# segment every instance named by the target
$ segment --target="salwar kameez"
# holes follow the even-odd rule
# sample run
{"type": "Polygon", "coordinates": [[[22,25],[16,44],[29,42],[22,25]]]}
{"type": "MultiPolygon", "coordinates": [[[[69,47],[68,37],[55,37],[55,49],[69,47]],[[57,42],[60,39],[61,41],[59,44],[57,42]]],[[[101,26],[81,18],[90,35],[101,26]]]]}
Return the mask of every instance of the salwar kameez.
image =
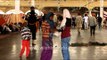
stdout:
{"type": "Polygon", "coordinates": [[[52,56],[53,49],[52,48],[52,42],[48,40],[45,40],[45,38],[42,42],[42,49],[43,47],[41,54],[41,58],[39,59],[44,60],[51,60],[52,56]]]}

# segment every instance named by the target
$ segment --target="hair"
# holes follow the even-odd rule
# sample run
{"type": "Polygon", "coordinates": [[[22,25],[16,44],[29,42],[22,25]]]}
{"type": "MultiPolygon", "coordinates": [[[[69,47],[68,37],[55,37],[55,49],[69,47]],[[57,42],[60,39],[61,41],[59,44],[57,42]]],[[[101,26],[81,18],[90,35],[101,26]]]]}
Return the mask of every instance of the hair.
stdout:
{"type": "Polygon", "coordinates": [[[80,11],[79,13],[78,11],[78,15],[81,15],[80,11]]]}
{"type": "Polygon", "coordinates": [[[28,24],[29,23],[25,22],[22,24],[22,27],[26,27],[28,24]]]}
{"type": "Polygon", "coordinates": [[[67,27],[71,27],[71,18],[66,18],[67,21],[66,22],[65,26],[67,27]]]}
{"type": "Polygon", "coordinates": [[[31,6],[30,9],[35,9],[35,7],[33,6],[31,6]]]}
{"type": "Polygon", "coordinates": [[[54,16],[54,13],[53,12],[49,12],[51,13],[50,16],[54,16]]]}
{"type": "Polygon", "coordinates": [[[84,15],[87,16],[87,14],[84,15]]]}

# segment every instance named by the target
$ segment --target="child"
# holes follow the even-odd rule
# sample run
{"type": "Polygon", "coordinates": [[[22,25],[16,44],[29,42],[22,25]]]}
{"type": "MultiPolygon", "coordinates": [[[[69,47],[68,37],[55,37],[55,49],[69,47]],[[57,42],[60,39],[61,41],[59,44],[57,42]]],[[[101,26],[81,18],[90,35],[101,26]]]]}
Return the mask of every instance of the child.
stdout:
{"type": "Polygon", "coordinates": [[[20,58],[21,58],[25,50],[26,47],[26,58],[30,57],[29,56],[30,50],[30,44],[31,34],[30,29],[26,27],[27,25],[27,23],[23,23],[23,26],[21,31],[22,41],[22,48],[20,52],[20,58]]]}

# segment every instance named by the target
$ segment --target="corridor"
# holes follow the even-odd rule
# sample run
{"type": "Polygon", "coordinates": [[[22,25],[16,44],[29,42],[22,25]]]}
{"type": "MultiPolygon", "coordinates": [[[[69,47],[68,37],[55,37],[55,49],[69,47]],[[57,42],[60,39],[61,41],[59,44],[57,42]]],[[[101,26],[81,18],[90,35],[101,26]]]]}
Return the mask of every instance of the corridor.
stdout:
{"type": "MultiPolygon", "coordinates": [[[[19,32],[13,32],[15,33],[11,33],[4,35],[0,35],[0,60],[20,60],[19,55],[19,54],[21,47],[21,37],[19,32]]],[[[73,46],[71,45],[69,49],[70,53],[70,56],[71,60],[107,60],[107,48],[106,44],[105,46],[98,46],[100,45],[96,46],[92,45],[80,46],[73,46]]],[[[77,43],[89,44],[90,40],[92,42],[107,43],[107,39],[106,41],[107,37],[105,36],[107,36],[107,32],[106,29],[98,30],[96,30],[96,36],[94,37],[90,37],[90,35],[89,30],[82,30],[81,32],[81,36],[78,36],[77,31],[74,29],[70,30],[72,31],[71,34],[71,39],[70,44],[77,43]]],[[[41,40],[42,42],[41,36],[41,32],[38,31],[37,36],[37,40],[34,42],[36,43],[35,47],[32,48],[32,45],[31,48],[30,58],[28,59],[26,59],[25,54],[23,55],[22,60],[39,60],[42,47],[41,49],[41,40]]],[[[61,52],[61,44],[60,46],[61,41],[60,37],[58,37],[54,36],[53,41],[54,45],[53,48],[53,55],[52,60],[63,60],[61,52]]]]}

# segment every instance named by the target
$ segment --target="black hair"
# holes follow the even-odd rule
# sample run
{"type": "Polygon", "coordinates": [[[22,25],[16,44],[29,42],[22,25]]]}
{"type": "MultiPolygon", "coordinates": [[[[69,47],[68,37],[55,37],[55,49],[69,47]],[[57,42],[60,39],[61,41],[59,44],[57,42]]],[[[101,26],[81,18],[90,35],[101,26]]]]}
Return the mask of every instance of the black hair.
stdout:
{"type": "Polygon", "coordinates": [[[35,9],[35,7],[33,6],[31,6],[30,9],[35,9]]]}
{"type": "Polygon", "coordinates": [[[84,15],[87,16],[87,14],[84,15]]]}
{"type": "Polygon", "coordinates": [[[66,22],[65,26],[67,27],[71,27],[71,18],[66,18],[67,21],[66,22]]]}
{"type": "Polygon", "coordinates": [[[81,15],[80,11],[79,13],[78,11],[78,15],[81,15]]]}
{"type": "Polygon", "coordinates": [[[64,18],[60,15],[56,18],[60,21],[64,20],[62,19],[64,18]]]}

